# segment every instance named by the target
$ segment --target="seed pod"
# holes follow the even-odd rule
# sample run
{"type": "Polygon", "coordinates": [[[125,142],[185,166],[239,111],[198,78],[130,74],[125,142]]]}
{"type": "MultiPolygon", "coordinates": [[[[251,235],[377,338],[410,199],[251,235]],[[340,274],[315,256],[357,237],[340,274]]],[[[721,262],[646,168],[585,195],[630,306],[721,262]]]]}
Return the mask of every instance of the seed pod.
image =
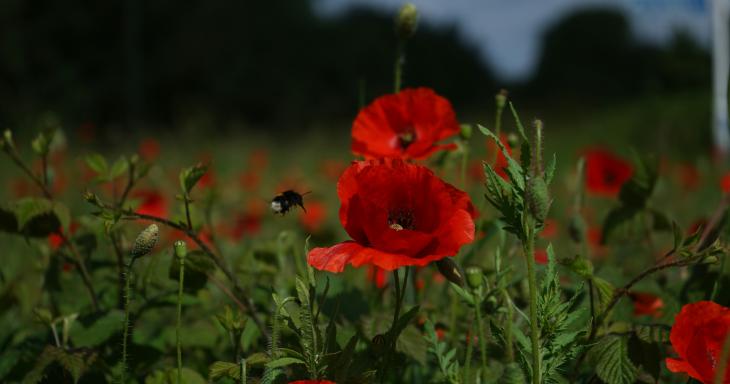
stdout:
{"type": "Polygon", "coordinates": [[[137,237],[134,244],[131,255],[134,258],[138,258],[146,255],[151,252],[158,240],[159,236],[159,230],[157,224],[152,224],[144,229],[137,237]]]}
{"type": "Polygon", "coordinates": [[[411,3],[406,3],[399,11],[396,21],[396,35],[402,40],[406,40],[412,37],[416,32],[418,21],[418,12],[416,6],[411,3]]]}
{"type": "Polygon", "coordinates": [[[507,101],[508,95],[508,94],[507,90],[503,89],[501,89],[495,96],[495,100],[497,108],[501,110],[505,107],[507,101]]]}
{"type": "Polygon", "coordinates": [[[542,177],[533,177],[528,181],[526,193],[526,198],[529,211],[532,216],[540,223],[544,222],[548,212],[550,203],[547,185],[542,177]]]}
{"type": "Polygon", "coordinates": [[[473,289],[476,289],[482,286],[483,282],[483,273],[480,267],[472,266],[467,268],[466,268],[465,272],[468,285],[473,289]]]}
{"type": "Polygon", "coordinates": [[[472,136],[473,130],[472,125],[468,124],[461,124],[460,127],[460,135],[461,139],[465,140],[469,140],[472,136]]]}
{"type": "Polygon", "coordinates": [[[178,240],[173,244],[175,255],[177,258],[181,260],[185,258],[187,253],[186,243],[182,240],[178,240]]]}
{"type": "Polygon", "coordinates": [[[447,257],[436,262],[437,267],[441,274],[449,281],[462,287],[465,285],[464,278],[458,266],[454,261],[447,257]]]}
{"type": "Polygon", "coordinates": [[[512,149],[514,149],[518,147],[520,143],[520,139],[517,135],[513,133],[509,133],[507,137],[507,142],[508,146],[512,149]]]}

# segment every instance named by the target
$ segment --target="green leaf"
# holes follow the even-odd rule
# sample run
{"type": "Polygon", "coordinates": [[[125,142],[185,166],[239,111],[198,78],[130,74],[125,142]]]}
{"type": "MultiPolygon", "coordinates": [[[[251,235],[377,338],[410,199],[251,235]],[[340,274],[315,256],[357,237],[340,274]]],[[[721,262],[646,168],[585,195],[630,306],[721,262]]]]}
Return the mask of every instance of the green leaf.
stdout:
{"type": "Polygon", "coordinates": [[[289,357],[284,357],[277,359],[270,362],[266,364],[266,367],[271,369],[276,368],[278,368],[288,366],[294,364],[307,364],[302,360],[297,358],[289,357]]]}
{"type": "Polygon", "coordinates": [[[96,320],[87,326],[79,325],[73,327],[70,335],[72,343],[76,347],[93,347],[101,345],[112,337],[116,332],[121,332],[120,325],[124,316],[123,311],[119,310],[112,310],[96,320]]]}
{"type": "Polygon", "coordinates": [[[653,157],[647,156],[640,156],[636,153],[634,153],[635,170],[632,176],[622,187],[619,194],[619,199],[623,205],[634,208],[643,208],[653,191],[658,177],[658,163],[653,157]]]}
{"type": "Polygon", "coordinates": [[[453,290],[464,300],[470,305],[473,306],[475,305],[475,300],[473,295],[469,292],[465,290],[458,285],[450,282],[450,284],[453,290]]]}
{"type": "Polygon", "coordinates": [[[625,337],[614,335],[609,335],[604,337],[595,345],[589,350],[589,356],[596,368],[596,375],[607,384],[632,384],[636,378],[637,370],[629,358],[628,349],[628,343],[625,337]]]}
{"type": "Polygon", "coordinates": [[[610,236],[620,227],[627,224],[637,216],[642,211],[638,208],[630,206],[622,205],[613,209],[612,209],[604,220],[601,242],[605,244],[608,242],[610,236]]]}
{"type": "Polygon", "coordinates": [[[19,229],[18,226],[18,221],[16,217],[15,213],[12,208],[4,205],[0,205],[0,231],[4,232],[13,233],[17,233],[19,229]]]}
{"type": "Polygon", "coordinates": [[[113,164],[108,176],[110,180],[115,179],[120,176],[128,170],[129,163],[125,157],[121,157],[113,164]]]}
{"type": "Polygon", "coordinates": [[[103,175],[106,176],[108,172],[108,165],[106,160],[101,154],[95,153],[85,157],[85,161],[87,165],[99,175],[103,175]]]}
{"type": "Polygon", "coordinates": [[[545,181],[547,185],[551,185],[550,184],[554,176],[554,174],[556,167],[556,161],[557,161],[555,152],[553,155],[549,163],[546,165],[544,173],[545,173],[545,181]]]}
{"type": "Polygon", "coordinates": [[[45,376],[45,371],[47,367],[53,363],[57,363],[72,376],[74,383],[78,382],[81,376],[85,373],[96,358],[96,352],[71,352],[64,349],[49,345],[43,351],[38,357],[32,370],[28,372],[22,382],[27,384],[37,383],[43,380],[45,376]]]}
{"type": "Polygon", "coordinates": [[[180,181],[181,188],[185,195],[188,195],[192,189],[203,176],[204,176],[208,169],[208,165],[203,165],[201,162],[191,167],[182,170],[179,177],[180,181]]]}
{"type": "Polygon", "coordinates": [[[598,311],[602,312],[614,296],[615,289],[613,285],[607,281],[599,277],[594,276],[592,281],[595,289],[597,293],[598,311]]]}
{"type": "Polygon", "coordinates": [[[221,378],[226,377],[236,380],[240,379],[240,365],[235,363],[220,361],[215,361],[209,368],[209,380],[214,381],[221,378]]]}
{"type": "Polygon", "coordinates": [[[68,228],[70,221],[70,214],[68,208],[61,203],[42,198],[23,198],[15,203],[14,211],[18,227],[20,232],[27,236],[34,237],[45,237],[56,232],[62,228],[68,228]]]}

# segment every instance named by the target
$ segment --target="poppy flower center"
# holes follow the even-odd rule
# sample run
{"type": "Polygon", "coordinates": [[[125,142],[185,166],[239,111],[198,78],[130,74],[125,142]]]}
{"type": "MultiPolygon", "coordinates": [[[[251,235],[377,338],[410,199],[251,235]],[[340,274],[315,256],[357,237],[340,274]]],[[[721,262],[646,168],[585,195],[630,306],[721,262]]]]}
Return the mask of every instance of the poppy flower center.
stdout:
{"type": "Polygon", "coordinates": [[[404,150],[408,148],[416,139],[416,134],[414,128],[411,126],[407,126],[402,132],[398,134],[398,139],[400,147],[404,150]]]}
{"type": "Polygon", "coordinates": [[[603,180],[604,179],[605,184],[614,184],[617,180],[618,179],[617,175],[613,172],[609,170],[608,170],[604,172],[603,180]]]}
{"type": "Polygon", "coordinates": [[[405,229],[411,230],[415,228],[414,221],[414,217],[412,211],[408,210],[394,210],[389,212],[388,217],[388,226],[392,229],[398,231],[405,229]]]}

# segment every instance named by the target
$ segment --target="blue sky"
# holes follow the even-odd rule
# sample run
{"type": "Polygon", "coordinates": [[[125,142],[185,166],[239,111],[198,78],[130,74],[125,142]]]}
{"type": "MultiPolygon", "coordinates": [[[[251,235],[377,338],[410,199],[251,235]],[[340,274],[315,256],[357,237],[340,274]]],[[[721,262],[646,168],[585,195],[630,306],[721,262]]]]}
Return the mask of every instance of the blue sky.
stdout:
{"type": "MultiPolygon", "coordinates": [[[[482,56],[503,79],[518,80],[532,73],[540,54],[540,40],[544,31],[563,16],[578,9],[595,6],[614,7],[623,10],[629,18],[634,33],[639,39],[659,44],[667,42],[677,28],[686,30],[705,46],[709,45],[710,25],[710,0],[410,0],[420,9],[422,21],[438,25],[456,25],[463,37],[473,44],[482,56]]],[[[369,6],[395,12],[405,1],[397,0],[315,0],[315,12],[326,17],[335,17],[354,5],[369,6]]]]}

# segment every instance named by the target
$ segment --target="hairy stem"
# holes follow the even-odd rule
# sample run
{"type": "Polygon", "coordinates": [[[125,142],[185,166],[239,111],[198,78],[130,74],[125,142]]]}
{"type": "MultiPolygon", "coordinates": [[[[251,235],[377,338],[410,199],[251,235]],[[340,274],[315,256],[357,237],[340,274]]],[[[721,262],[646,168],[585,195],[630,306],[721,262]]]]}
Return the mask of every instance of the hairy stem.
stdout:
{"type": "Polygon", "coordinates": [[[402,79],[403,65],[405,61],[405,43],[399,39],[396,51],[396,56],[394,64],[394,93],[400,92],[402,83],[402,79]]]}
{"type": "Polygon", "coordinates": [[[122,366],[120,383],[125,384],[126,382],[127,360],[127,348],[130,329],[129,318],[130,320],[130,311],[131,279],[132,269],[135,258],[131,258],[127,265],[125,277],[125,287],[124,294],[125,298],[124,303],[124,310],[125,314],[123,326],[122,357],[122,366]]]}
{"type": "Polygon", "coordinates": [[[63,243],[71,253],[77,268],[81,276],[84,285],[90,297],[94,310],[98,312],[100,308],[90,275],[86,267],[83,259],[73,243],[60,229],[57,233],[61,238],[63,243]]]}
{"type": "Polygon", "coordinates": [[[177,308],[176,340],[177,356],[178,379],[178,383],[182,383],[182,361],[181,338],[181,334],[180,330],[181,326],[182,306],[182,298],[184,282],[184,277],[185,267],[184,269],[185,259],[183,258],[178,258],[179,264],[179,283],[178,287],[177,308]]]}
{"type": "Polygon", "coordinates": [[[530,334],[532,350],[532,380],[533,384],[539,384],[541,375],[540,369],[539,330],[537,320],[537,285],[535,269],[534,252],[534,237],[532,228],[528,228],[526,241],[523,244],[523,250],[527,267],[529,290],[529,306],[530,328],[530,334]]]}
{"type": "Polygon", "coordinates": [[[467,349],[464,363],[463,380],[464,383],[469,383],[472,355],[473,357],[473,337],[474,321],[473,318],[469,325],[467,333],[467,339],[466,341],[467,345],[467,349]]]}
{"type": "Polygon", "coordinates": [[[482,318],[480,304],[482,303],[477,303],[475,306],[476,328],[479,341],[480,354],[482,370],[480,371],[483,373],[487,371],[487,358],[486,343],[485,336],[482,323],[482,318]]]}

